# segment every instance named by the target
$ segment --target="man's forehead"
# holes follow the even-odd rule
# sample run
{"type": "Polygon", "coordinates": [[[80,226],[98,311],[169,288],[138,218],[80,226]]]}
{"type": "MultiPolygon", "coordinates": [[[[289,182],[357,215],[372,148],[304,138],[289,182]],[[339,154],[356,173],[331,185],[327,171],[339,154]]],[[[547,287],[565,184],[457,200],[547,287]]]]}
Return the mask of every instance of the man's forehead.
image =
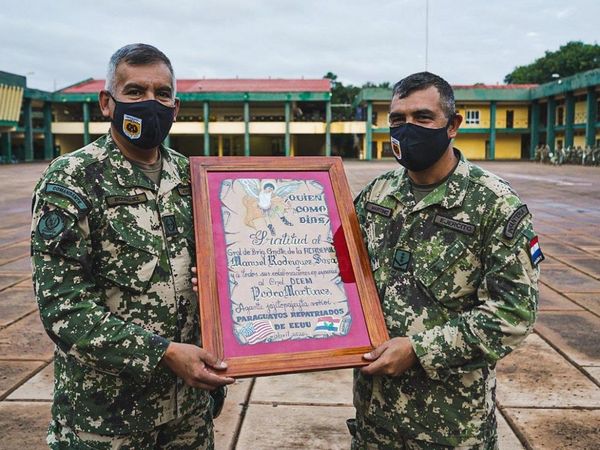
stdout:
{"type": "Polygon", "coordinates": [[[132,83],[144,85],[148,84],[168,86],[172,88],[172,75],[167,65],[163,62],[159,62],[141,65],[132,65],[122,61],[117,67],[115,73],[116,82],[123,85],[132,83]]]}
{"type": "Polygon", "coordinates": [[[435,86],[430,86],[426,88],[412,91],[409,95],[403,98],[400,98],[396,95],[393,96],[390,106],[390,111],[403,110],[409,111],[422,110],[441,111],[440,94],[435,86]]]}

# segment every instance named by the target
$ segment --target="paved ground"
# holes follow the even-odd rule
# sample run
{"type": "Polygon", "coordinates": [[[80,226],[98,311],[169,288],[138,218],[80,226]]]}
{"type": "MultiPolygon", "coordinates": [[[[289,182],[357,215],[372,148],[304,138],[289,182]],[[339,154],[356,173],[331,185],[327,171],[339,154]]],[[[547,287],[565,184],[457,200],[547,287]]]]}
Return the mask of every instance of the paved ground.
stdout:
{"type": "MultiPolygon", "coordinates": [[[[482,164],[509,180],[529,205],[547,259],[543,264],[539,318],[534,332],[523,346],[500,363],[497,400],[501,433],[501,449],[599,449],[600,441],[600,170],[595,168],[542,166],[532,163],[495,162],[482,164]]],[[[28,248],[31,190],[45,165],[39,164],[0,167],[0,449],[43,449],[45,430],[48,421],[52,386],[52,345],[41,328],[31,287],[28,248]]],[[[349,448],[349,437],[345,428],[345,419],[352,416],[351,397],[351,371],[345,370],[309,374],[239,380],[231,390],[224,413],[216,422],[217,448],[260,449],[304,448],[309,449],[349,448]]],[[[395,166],[393,162],[368,163],[352,161],[345,164],[354,193],[376,175],[395,166]]]]}

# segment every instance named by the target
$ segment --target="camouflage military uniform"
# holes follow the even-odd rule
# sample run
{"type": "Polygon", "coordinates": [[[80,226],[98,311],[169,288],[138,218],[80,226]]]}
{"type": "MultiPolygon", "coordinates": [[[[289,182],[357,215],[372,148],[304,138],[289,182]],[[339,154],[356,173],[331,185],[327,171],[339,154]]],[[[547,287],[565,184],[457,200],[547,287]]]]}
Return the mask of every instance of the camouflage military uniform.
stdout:
{"type": "Polygon", "coordinates": [[[209,396],[206,391],[190,388],[159,363],[170,341],[200,344],[197,303],[191,284],[190,271],[195,252],[194,247],[188,159],[170,149],[162,148],[163,168],[159,187],[123,157],[110,136],[106,135],[95,142],[52,163],[35,189],[32,231],[32,253],[34,284],[42,321],[49,335],[55,343],[55,389],[49,442],[54,442],[61,433],[56,431],[57,424],[78,432],[109,436],[139,434],[190,414],[201,418],[206,447],[212,446],[212,422],[209,410],[209,396]]]}
{"type": "Polygon", "coordinates": [[[469,447],[478,448],[494,448],[496,439],[495,404],[495,363],[518,345],[532,329],[537,309],[538,258],[531,255],[530,244],[535,241],[529,212],[509,186],[502,180],[467,161],[457,152],[460,159],[453,175],[416,205],[408,177],[402,168],[380,176],[368,185],[356,199],[356,209],[367,246],[390,337],[409,336],[420,364],[397,377],[355,375],[354,402],[357,412],[357,432],[352,448],[420,448],[414,442],[421,441],[423,448],[469,447]]]}

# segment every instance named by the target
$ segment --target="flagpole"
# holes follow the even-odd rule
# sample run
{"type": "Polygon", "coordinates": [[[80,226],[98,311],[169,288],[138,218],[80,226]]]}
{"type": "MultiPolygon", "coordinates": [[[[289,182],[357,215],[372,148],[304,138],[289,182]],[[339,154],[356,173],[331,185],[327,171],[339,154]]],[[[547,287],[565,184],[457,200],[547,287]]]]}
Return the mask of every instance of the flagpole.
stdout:
{"type": "Polygon", "coordinates": [[[428,27],[429,21],[429,0],[426,0],[425,29],[425,71],[429,70],[428,69],[428,51],[429,31],[428,33],[429,25],[428,27]]]}

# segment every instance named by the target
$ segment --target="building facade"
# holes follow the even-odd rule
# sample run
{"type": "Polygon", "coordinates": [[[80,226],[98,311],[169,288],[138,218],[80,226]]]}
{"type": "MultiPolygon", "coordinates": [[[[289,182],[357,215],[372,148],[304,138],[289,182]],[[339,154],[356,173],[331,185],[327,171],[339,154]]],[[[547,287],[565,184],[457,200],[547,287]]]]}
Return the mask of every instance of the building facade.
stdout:
{"type": "MultiPolygon", "coordinates": [[[[533,159],[538,146],[547,144],[550,151],[565,147],[600,147],[600,99],[598,94],[600,90],[600,68],[540,85],[453,85],[457,112],[462,115],[463,121],[454,145],[461,149],[469,159],[478,160],[511,159],[533,159]]],[[[368,88],[360,92],[356,102],[366,110],[366,128],[364,138],[365,159],[392,156],[389,140],[389,129],[387,119],[392,89],[368,88]]]]}
{"type": "MultiPolygon", "coordinates": [[[[391,89],[363,88],[355,101],[353,117],[335,114],[336,105],[331,105],[331,87],[328,79],[200,79],[177,81],[177,88],[182,107],[166,143],[187,155],[290,156],[339,155],[345,157],[372,159],[392,156],[389,141],[388,113],[391,89]]],[[[600,68],[541,85],[454,85],[457,110],[464,118],[455,144],[470,160],[532,159],[538,146],[547,144],[549,148],[599,146],[600,132],[600,68]]],[[[26,87],[25,77],[0,71],[0,162],[48,160],[81,147],[105,133],[110,126],[98,108],[97,94],[104,86],[104,80],[89,79],[55,92],[46,92],[26,87]]]]}

